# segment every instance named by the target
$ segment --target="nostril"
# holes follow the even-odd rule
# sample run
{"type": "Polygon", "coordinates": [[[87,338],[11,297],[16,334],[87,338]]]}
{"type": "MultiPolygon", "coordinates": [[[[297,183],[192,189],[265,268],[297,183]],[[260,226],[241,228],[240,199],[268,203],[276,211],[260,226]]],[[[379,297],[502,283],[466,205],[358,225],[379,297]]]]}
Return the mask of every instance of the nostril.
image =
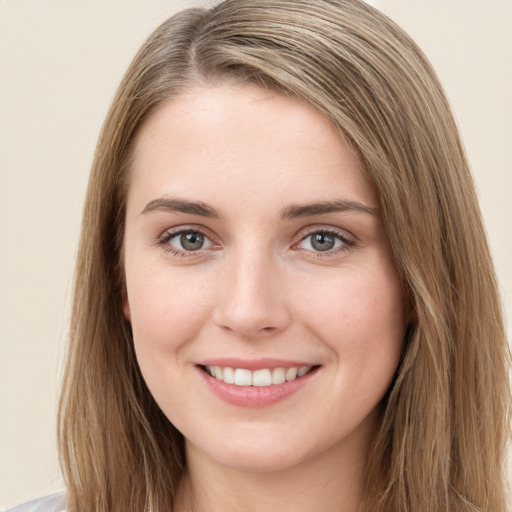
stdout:
{"type": "Polygon", "coordinates": [[[223,332],[231,334],[236,334],[244,338],[249,338],[261,336],[266,337],[270,336],[285,329],[289,322],[289,313],[283,305],[276,306],[270,305],[253,304],[252,302],[243,303],[237,302],[235,303],[229,302],[219,304],[216,308],[213,315],[213,320],[216,325],[221,328],[223,332]]]}

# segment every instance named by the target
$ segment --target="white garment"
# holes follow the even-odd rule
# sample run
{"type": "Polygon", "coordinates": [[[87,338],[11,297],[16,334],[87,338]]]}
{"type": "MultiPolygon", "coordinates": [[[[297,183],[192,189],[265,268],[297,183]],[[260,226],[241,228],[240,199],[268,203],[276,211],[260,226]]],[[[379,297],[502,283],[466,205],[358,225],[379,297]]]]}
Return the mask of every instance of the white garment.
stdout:
{"type": "Polygon", "coordinates": [[[16,506],[5,511],[6,512],[66,512],[65,499],[65,493],[63,492],[62,492],[36,499],[16,506]]]}

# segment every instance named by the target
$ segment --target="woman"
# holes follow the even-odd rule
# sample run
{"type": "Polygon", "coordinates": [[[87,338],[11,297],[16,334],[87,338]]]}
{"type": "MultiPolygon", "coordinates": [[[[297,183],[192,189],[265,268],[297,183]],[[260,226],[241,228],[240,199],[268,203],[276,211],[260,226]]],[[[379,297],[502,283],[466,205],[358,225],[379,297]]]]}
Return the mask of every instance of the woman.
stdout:
{"type": "MultiPolygon", "coordinates": [[[[260,510],[505,511],[506,507],[503,462],[508,430],[507,349],[495,280],[468,166],[446,99],[428,62],[413,42],[383,15],[359,1],[240,0],[224,2],[208,10],[194,9],[176,15],[154,32],[135,58],[118,91],[100,137],[88,191],[77,268],[70,348],[60,410],[61,459],[68,488],[67,511],[248,509],[260,510]]],[[[34,510],[54,510],[56,506],[40,504],[34,510]]]]}

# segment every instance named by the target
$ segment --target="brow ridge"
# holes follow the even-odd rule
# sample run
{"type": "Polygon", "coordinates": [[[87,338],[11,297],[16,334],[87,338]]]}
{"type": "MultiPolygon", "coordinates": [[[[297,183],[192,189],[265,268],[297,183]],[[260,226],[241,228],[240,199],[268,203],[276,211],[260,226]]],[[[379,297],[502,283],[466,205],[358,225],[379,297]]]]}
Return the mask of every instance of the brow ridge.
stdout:
{"type": "Polygon", "coordinates": [[[162,197],[150,201],[141,212],[142,215],[161,210],[170,212],[172,213],[177,212],[201,216],[214,219],[219,219],[222,217],[220,213],[209,205],[200,201],[192,201],[191,200],[162,197]]]}
{"type": "Polygon", "coordinates": [[[302,217],[312,216],[330,213],[352,211],[368,214],[376,217],[379,213],[379,210],[356,201],[344,199],[337,199],[330,201],[324,201],[316,203],[312,203],[303,205],[291,205],[286,207],[281,211],[280,218],[283,220],[302,217]]]}
{"type": "MultiPolygon", "coordinates": [[[[378,215],[378,209],[368,206],[356,201],[340,199],[329,201],[325,201],[301,205],[289,205],[282,209],[280,215],[281,220],[287,220],[295,218],[305,217],[338,212],[353,211],[368,214],[374,216],[378,215]]],[[[206,203],[199,201],[192,201],[184,199],[162,197],[150,201],[146,206],[141,213],[143,215],[160,210],[171,212],[177,212],[201,216],[214,219],[222,219],[221,213],[206,203]]]]}

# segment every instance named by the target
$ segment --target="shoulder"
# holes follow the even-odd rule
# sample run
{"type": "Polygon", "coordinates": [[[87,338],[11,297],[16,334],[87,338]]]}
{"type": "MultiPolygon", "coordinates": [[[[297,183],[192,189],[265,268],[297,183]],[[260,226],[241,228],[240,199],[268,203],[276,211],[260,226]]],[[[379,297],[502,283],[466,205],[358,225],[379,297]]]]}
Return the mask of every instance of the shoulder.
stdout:
{"type": "Polygon", "coordinates": [[[6,512],[66,512],[66,501],[64,492],[54,494],[36,499],[16,506],[5,511],[6,512]]]}

